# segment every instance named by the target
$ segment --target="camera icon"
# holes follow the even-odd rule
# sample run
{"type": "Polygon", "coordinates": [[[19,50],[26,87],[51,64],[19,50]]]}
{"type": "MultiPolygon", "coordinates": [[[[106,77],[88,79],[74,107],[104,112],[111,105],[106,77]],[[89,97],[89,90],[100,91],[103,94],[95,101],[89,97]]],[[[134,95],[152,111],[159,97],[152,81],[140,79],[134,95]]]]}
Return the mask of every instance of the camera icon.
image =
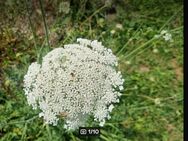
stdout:
{"type": "Polygon", "coordinates": [[[79,135],[87,135],[87,130],[85,129],[80,129],[79,133],[81,134],[79,135]]]}

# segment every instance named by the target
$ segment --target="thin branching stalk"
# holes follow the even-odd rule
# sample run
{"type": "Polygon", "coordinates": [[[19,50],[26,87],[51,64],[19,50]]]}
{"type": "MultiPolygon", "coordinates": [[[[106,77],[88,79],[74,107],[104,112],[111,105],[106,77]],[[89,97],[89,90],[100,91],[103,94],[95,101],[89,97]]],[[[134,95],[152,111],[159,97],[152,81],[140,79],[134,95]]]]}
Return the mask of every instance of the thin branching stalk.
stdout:
{"type": "Polygon", "coordinates": [[[26,122],[22,133],[21,140],[22,141],[26,140],[25,139],[27,128],[27,122],[26,122]]]}
{"type": "MultiPolygon", "coordinates": [[[[145,43],[140,46],[128,54],[123,57],[125,59],[126,59],[141,49],[151,43],[157,39],[157,38],[154,37],[152,38],[145,43]]],[[[168,19],[159,30],[160,33],[162,29],[172,21],[174,17],[176,17],[178,13],[183,9],[181,7],[177,12],[168,19]]],[[[171,32],[179,30],[183,28],[184,27],[179,27],[179,28],[171,30],[171,32]]],[[[127,47],[128,42],[127,44],[123,46],[123,47],[117,54],[119,55],[121,51],[125,48],[126,45],[127,47]]],[[[139,53],[140,55],[140,52],[139,53]]]]}
{"type": "Polygon", "coordinates": [[[100,135],[100,138],[106,141],[109,141],[109,139],[102,135],[100,135]]]}
{"type": "Polygon", "coordinates": [[[98,9],[91,15],[84,21],[80,24],[80,28],[81,27],[88,21],[91,20],[93,16],[94,16],[102,10],[106,8],[108,6],[104,5],[98,9]]]}
{"type": "Polygon", "coordinates": [[[48,124],[46,124],[46,127],[49,138],[50,141],[52,140],[52,137],[50,129],[48,124]]]}
{"type": "Polygon", "coordinates": [[[27,122],[28,123],[34,120],[40,116],[37,115],[35,116],[32,117],[32,118],[25,120],[15,122],[11,122],[7,123],[12,125],[13,124],[17,124],[26,123],[27,122]]]}
{"type": "MultiPolygon", "coordinates": [[[[31,29],[33,36],[34,40],[34,44],[36,52],[37,52],[37,46],[38,46],[37,41],[37,37],[35,29],[31,21],[31,17],[29,9],[28,2],[29,1],[25,0],[26,9],[27,13],[28,21],[29,21],[29,25],[31,29]]],[[[39,62],[39,54],[37,53],[37,62],[39,62]]]]}
{"type": "Polygon", "coordinates": [[[129,60],[130,61],[132,61],[133,58],[141,54],[147,50],[147,49],[152,47],[152,45],[149,45],[147,46],[138,52],[136,54],[131,56],[129,60]]]}
{"type": "Polygon", "coordinates": [[[141,49],[147,45],[151,43],[155,40],[157,39],[154,37],[153,38],[149,40],[145,43],[140,46],[131,52],[129,54],[125,55],[124,59],[125,59],[129,57],[133,54],[137,52],[137,51],[141,49]]]}
{"type": "Polygon", "coordinates": [[[70,132],[70,135],[73,140],[73,141],[77,141],[76,140],[72,132],[70,132]]]}
{"type": "MultiPolygon", "coordinates": [[[[140,46],[128,54],[123,57],[125,59],[129,58],[130,56],[131,58],[134,57],[130,55],[132,55],[137,52],[138,53],[137,51],[139,51],[139,55],[142,51],[140,52],[139,50],[150,44],[158,39],[159,38],[152,37],[154,38],[152,38],[145,43],[140,46]]],[[[176,28],[170,31],[172,33],[182,29],[184,27],[180,27],[176,28]]],[[[150,45],[148,48],[151,47],[150,45]]],[[[159,37],[161,36],[160,34],[159,37]]],[[[137,55],[133,55],[135,56],[137,55]]]]}
{"type": "Polygon", "coordinates": [[[41,9],[42,17],[44,25],[45,32],[46,40],[48,47],[49,49],[50,47],[49,37],[47,25],[45,17],[44,6],[43,8],[42,0],[39,0],[40,8],[41,9]]]}
{"type": "Polygon", "coordinates": [[[137,30],[136,30],[134,34],[127,42],[122,48],[118,51],[117,56],[119,56],[121,52],[125,49],[130,42],[130,40],[131,42],[133,38],[134,39],[138,34],[141,27],[141,25],[140,25],[137,30]]]}
{"type": "Polygon", "coordinates": [[[178,27],[174,29],[170,30],[171,32],[175,33],[175,32],[180,30],[183,29],[183,26],[179,26],[181,27],[178,27]]]}
{"type": "Polygon", "coordinates": [[[178,13],[184,8],[180,8],[177,12],[168,19],[159,30],[159,32],[163,30],[163,28],[171,22],[174,18],[175,17],[179,14],[178,13]]]}

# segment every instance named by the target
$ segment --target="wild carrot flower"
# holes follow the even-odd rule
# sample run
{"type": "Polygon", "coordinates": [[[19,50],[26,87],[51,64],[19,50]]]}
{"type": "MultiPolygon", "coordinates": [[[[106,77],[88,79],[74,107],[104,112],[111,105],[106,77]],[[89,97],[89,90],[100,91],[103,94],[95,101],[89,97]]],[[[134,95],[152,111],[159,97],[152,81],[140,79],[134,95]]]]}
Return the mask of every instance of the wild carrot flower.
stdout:
{"type": "Polygon", "coordinates": [[[166,41],[174,42],[173,41],[172,36],[167,30],[163,30],[160,32],[161,33],[154,36],[156,38],[160,38],[161,37],[166,41]]]}
{"type": "Polygon", "coordinates": [[[122,24],[118,23],[116,24],[116,28],[122,30],[123,28],[122,24]]]}
{"type": "Polygon", "coordinates": [[[120,91],[123,90],[123,84],[124,80],[120,72],[116,69],[118,64],[116,56],[112,53],[111,49],[105,48],[101,43],[96,40],[92,41],[87,39],[77,38],[77,44],[70,44],[66,45],[62,48],[57,48],[48,53],[45,57],[44,55],[41,65],[35,62],[30,65],[27,73],[24,77],[24,88],[25,94],[27,98],[28,104],[32,106],[34,109],[39,108],[42,112],[38,115],[44,118],[44,121],[49,124],[57,125],[60,115],[64,114],[65,125],[64,128],[71,129],[75,129],[86,124],[87,119],[89,116],[93,116],[95,121],[98,121],[100,126],[104,126],[105,120],[110,118],[110,113],[114,107],[113,104],[119,102],[119,98],[121,94],[120,91]]]}
{"type": "Polygon", "coordinates": [[[160,34],[161,34],[165,41],[172,41],[172,35],[165,30],[162,30],[160,34]]]}

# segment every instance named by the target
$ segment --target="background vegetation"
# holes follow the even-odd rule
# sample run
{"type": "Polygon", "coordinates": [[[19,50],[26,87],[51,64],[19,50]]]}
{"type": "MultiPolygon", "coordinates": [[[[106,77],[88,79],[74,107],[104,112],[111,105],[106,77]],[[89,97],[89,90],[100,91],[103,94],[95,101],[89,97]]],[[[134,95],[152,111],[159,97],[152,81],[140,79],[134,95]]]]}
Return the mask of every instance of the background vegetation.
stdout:
{"type": "Polygon", "coordinates": [[[25,140],[34,141],[34,140],[41,141],[78,141],[82,140],[95,141],[183,141],[183,72],[182,68],[183,62],[183,5],[181,0],[99,0],[41,0],[27,0],[5,0],[0,2],[0,104],[0,141],[7,141],[25,140]],[[114,53],[119,57],[119,67],[125,79],[125,90],[119,104],[116,104],[114,109],[111,114],[112,118],[105,125],[101,130],[101,137],[79,137],[78,131],[73,132],[66,132],[61,122],[57,127],[47,126],[42,122],[44,121],[37,116],[38,111],[34,111],[27,103],[23,90],[23,77],[26,72],[29,65],[39,57],[44,56],[49,50],[66,44],[75,42],[78,37],[101,40],[105,46],[112,49],[114,53]],[[167,30],[172,36],[173,42],[169,42],[162,39],[152,39],[156,34],[160,34],[161,30],[167,30]],[[46,23],[46,29],[44,22],[44,16],[46,23]],[[42,13],[40,2],[42,3],[42,13]]]}

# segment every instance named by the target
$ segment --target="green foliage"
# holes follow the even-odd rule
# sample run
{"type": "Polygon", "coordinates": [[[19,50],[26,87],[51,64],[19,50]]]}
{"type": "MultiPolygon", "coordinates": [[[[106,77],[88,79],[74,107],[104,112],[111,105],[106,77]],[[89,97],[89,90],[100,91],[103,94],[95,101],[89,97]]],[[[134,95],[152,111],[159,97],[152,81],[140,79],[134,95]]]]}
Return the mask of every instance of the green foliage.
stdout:
{"type": "MultiPolygon", "coordinates": [[[[48,140],[59,141],[79,141],[83,140],[94,141],[102,140],[107,141],[183,141],[183,72],[182,68],[183,62],[183,22],[182,1],[171,0],[167,1],[153,0],[149,1],[145,0],[122,0],[115,0],[105,5],[105,1],[72,0],[64,1],[57,0],[53,1],[47,0],[43,1],[44,10],[46,14],[46,22],[48,26],[50,46],[46,45],[44,25],[40,11],[39,3],[34,1],[29,4],[29,10],[34,12],[30,14],[36,37],[38,39],[34,43],[34,36],[29,25],[29,21],[24,22],[19,16],[28,19],[25,5],[25,1],[14,1],[8,0],[4,3],[0,1],[0,12],[5,13],[0,16],[1,21],[0,32],[0,54],[0,135],[0,140],[4,141],[17,140],[31,140],[44,141],[48,140]],[[45,55],[50,50],[68,43],[73,43],[79,37],[100,40],[116,54],[119,58],[119,67],[125,79],[125,89],[119,104],[116,104],[114,109],[111,114],[112,118],[108,121],[102,129],[100,137],[79,137],[78,131],[72,132],[68,132],[63,129],[63,118],[56,127],[44,125],[43,120],[38,117],[39,111],[32,110],[28,105],[23,90],[23,77],[30,63],[45,55]],[[168,42],[163,39],[152,39],[164,29],[172,34],[173,42],[168,42]],[[117,24],[121,24],[122,28],[115,27],[117,24]],[[13,21],[17,21],[15,25],[13,21]]],[[[90,123],[90,125],[95,125],[95,123],[90,123]]]]}

